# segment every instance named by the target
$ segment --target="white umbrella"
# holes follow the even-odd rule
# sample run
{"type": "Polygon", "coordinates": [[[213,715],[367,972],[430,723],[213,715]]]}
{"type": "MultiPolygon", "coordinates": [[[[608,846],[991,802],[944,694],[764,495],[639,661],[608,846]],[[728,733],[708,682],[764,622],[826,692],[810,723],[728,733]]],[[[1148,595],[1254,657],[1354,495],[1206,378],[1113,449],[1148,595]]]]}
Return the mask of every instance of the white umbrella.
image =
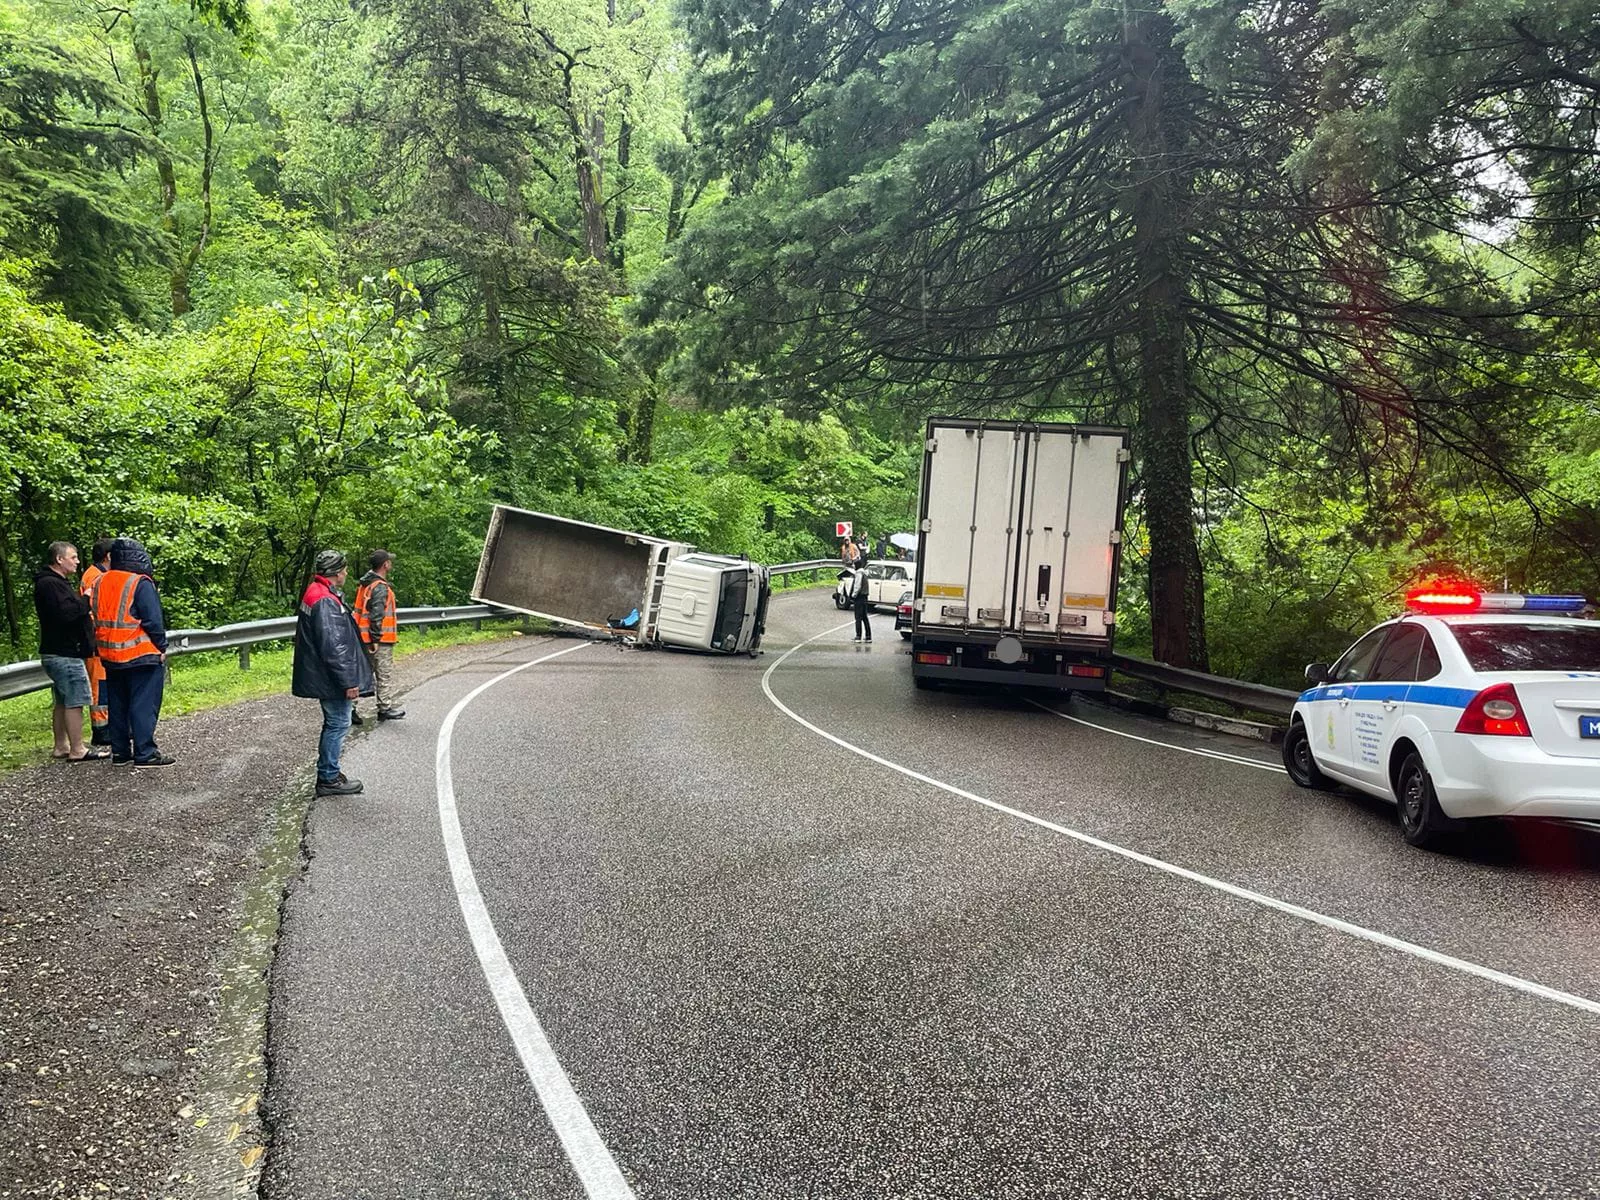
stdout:
{"type": "Polygon", "coordinates": [[[903,532],[892,534],[889,539],[890,543],[894,546],[907,551],[915,550],[917,546],[917,536],[913,533],[903,532]]]}

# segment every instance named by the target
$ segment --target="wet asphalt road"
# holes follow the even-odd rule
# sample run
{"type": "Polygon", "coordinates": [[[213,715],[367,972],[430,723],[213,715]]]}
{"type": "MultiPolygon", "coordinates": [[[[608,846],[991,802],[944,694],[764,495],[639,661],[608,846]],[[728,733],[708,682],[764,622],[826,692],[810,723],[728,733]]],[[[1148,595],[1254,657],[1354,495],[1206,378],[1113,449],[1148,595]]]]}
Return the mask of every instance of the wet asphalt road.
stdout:
{"type": "MultiPolygon", "coordinates": [[[[761,678],[784,649],[840,623],[823,592],[779,598],[762,661],[587,647],[504,679],[463,711],[451,747],[464,843],[507,956],[596,1130],[639,1198],[1600,1196],[1600,1018],[1168,875],[899,774],[816,735],[767,700],[761,678]]],[[[381,728],[347,752],[346,771],[367,781],[364,797],[318,803],[309,829],[310,868],[290,899],[274,985],[268,1198],[582,1197],[585,1193],[524,1073],[467,935],[442,846],[434,771],[436,734],[447,711],[480,682],[562,645],[526,643],[412,693],[407,721],[381,728]]],[[[1453,858],[1405,848],[1388,811],[1348,794],[1300,793],[1283,776],[1118,736],[1015,701],[914,691],[901,644],[881,616],[876,645],[855,648],[845,627],[797,651],[770,674],[772,693],[809,722],[862,749],[987,799],[1252,890],[1583,997],[1600,998],[1600,868],[1590,835],[1508,830],[1453,858]]],[[[1267,748],[1074,703],[1067,713],[1145,738],[1275,760],[1267,748]]]]}

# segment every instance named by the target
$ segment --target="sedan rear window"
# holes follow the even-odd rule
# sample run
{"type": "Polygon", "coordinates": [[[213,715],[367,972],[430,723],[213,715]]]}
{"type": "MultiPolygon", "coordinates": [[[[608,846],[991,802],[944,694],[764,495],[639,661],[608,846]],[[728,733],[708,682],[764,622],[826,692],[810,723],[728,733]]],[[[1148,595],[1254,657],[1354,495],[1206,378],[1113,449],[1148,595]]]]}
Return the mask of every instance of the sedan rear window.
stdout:
{"type": "Polygon", "coordinates": [[[1496,623],[1479,625],[1451,625],[1451,630],[1473,669],[1480,672],[1526,671],[1600,671],[1600,624],[1574,623],[1569,625],[1496,623]]]}

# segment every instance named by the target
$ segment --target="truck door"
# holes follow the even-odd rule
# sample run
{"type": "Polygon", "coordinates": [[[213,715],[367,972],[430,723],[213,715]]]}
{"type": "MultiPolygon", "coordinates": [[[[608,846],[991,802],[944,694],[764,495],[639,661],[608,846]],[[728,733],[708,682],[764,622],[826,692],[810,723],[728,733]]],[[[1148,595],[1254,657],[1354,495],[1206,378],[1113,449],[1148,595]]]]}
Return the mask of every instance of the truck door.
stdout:
{"type": "Polygon", "coordinates": [[[1119,540],[1125,443],[1121,433],[1039,433],[1030,433],[1024,484],[1019,505],[1018,566],[1014,596],[1013,627],[1031,633],[1107,637],[1119,540]]]}
{"type": "Polygon", "coordinates": [[[1006,627],[1016,578],[1015,559],[1019,491],[1025,443],[1020,429],[935,428],[935,452],[928,454],[921,571],[923,608],[920,620],[924,624],[997,630],[1006,627]]]}

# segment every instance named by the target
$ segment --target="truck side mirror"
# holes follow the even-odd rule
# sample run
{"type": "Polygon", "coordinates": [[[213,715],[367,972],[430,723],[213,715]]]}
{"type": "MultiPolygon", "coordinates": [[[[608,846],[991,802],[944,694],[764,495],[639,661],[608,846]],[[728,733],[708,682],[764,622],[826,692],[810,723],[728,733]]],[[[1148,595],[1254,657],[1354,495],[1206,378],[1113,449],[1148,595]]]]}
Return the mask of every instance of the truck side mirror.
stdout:
{"type": "Polygon", "coordinates": [[[1306,666],[1304,674],[1307,684],[1318,685],[1331,682],[1332,676],[1332,670],[1330,664],[1320,663],[1313,663],[1306,666]]]}

